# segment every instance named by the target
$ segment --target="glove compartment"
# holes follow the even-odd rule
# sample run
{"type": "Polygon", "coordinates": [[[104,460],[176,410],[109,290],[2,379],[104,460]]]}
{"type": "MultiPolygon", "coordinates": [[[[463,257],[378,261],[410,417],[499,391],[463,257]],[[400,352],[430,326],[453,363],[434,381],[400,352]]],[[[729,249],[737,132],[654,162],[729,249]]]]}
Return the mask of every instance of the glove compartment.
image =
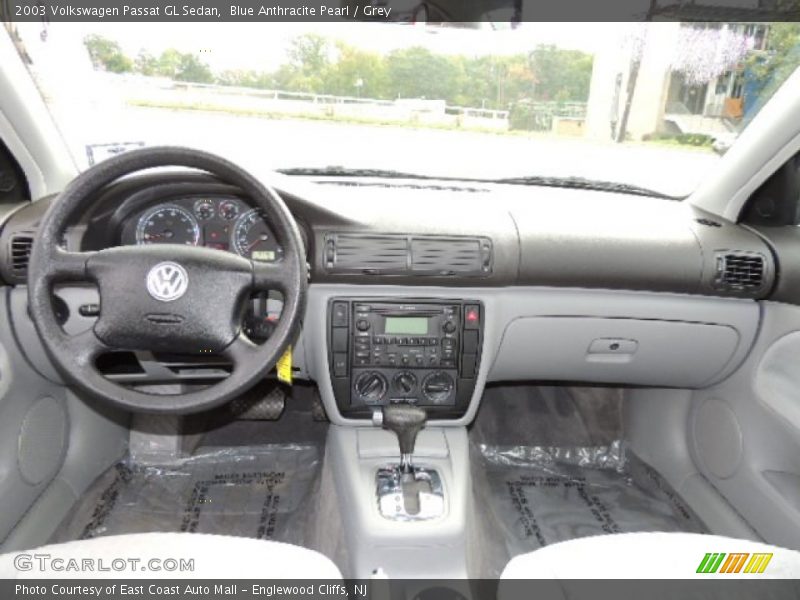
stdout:
{"type": "Polygon", "coordinates": [[[739,331],[733,325],[653,319],[585,316],[531,316],[517,318],[507,323],[490,377],[493,381],[528,379],[552,381],[573,381],[689,388],[702,387],[717,382],[736,366],[731,364],[742,343],[739,331]]]}

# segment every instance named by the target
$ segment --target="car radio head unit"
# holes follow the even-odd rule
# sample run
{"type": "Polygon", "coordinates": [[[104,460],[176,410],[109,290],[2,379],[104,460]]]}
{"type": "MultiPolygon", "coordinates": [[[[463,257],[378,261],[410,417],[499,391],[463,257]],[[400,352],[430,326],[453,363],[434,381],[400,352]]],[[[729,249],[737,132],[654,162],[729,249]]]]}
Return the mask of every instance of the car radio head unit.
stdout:
{"type": "Polygon", "coordinates": [[[481,353],[483,314],[481,302],[465,300],[419,300],[399,302],[384,298],[359,299],[335,297],[329,304],[328,327],[329,366],[337,403],[343,415],[348,417],[371,416],[372,408],[395,402],[405,402],[423,406],[438,417],[459,417],[466,411],[473,390],[481,353]]]}

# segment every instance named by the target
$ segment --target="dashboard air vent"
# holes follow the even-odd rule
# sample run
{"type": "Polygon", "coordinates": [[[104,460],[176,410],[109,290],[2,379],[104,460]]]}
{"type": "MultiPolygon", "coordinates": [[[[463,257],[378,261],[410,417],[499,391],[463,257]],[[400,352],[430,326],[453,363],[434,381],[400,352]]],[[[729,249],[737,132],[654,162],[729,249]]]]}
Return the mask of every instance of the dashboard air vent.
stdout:
{"type": "Polygon", "coordinates": [[[379,273],[405,271],[408,266],[408,239],[404,236],[375,236],[351,234],[335,234],[327,237],[325,262],[328,269],[338,272],[372,272],[379,273]]]}
{"type": "MultiPolygon", "coordinates": [[[[480,273],[483,269],[483,261],[481,240],[476,238],[456,239],[412,238],[411,247],[411,255],[412,271],[417,272],[428,272],[447,275],[452,274],[471,274],[480,273]]],[[[491,263],[487,263],[487,270],[491,263]]]]}
{"type": "Polygon", "coordinates": [[[480,237],[409,236],[397,234],[373,235],[342,233],[330,233],[325,236],[324,254],[323,259],[326,270],[331,273],[350,274],[429,276],[485,276],[491,273],[493,261],[492,244],[490,238],[480,237]]]}
{"type": "Polygon", "coordinates": [[[758,290],[765,284],[765,260],[762,254],[752,253],[718,252],[716,256],[716,269],[715,284],[720,288],[735,291],[751,292],[758,290]]]}
{"type": "Polygon", "coordinates": [[[29,235],[18,235],[12,237],[10,244],[10,269],[13,276],[23,280],[27,277],[27,273],[30,256],[33,243],[33,237],[29,235]]]}

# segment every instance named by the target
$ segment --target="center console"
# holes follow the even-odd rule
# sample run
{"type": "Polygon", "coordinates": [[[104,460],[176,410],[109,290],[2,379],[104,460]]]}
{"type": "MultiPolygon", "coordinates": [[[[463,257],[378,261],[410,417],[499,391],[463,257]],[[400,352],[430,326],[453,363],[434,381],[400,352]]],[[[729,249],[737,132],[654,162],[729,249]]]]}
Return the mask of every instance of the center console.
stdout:
{"type": "Polygon", "coordinates": [[[395,403],[413,404],[425,408],[431,418],[459,418],[466,412],[475,387],[482,347],[484,312],[482,302],[462,299],[454,300],[428,299],[396,301],[389,298],[336,298],[329,300],[327,311],[329,368],[336,402],[342,415],[349,418],[370,418],[376,409],[395,403]]]}

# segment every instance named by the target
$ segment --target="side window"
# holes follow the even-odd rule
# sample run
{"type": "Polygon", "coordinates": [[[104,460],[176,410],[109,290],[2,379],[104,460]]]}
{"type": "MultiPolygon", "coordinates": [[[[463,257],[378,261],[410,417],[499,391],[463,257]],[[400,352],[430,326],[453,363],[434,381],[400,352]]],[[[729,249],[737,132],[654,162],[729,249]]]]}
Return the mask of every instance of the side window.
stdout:
{"type": "Polygon", "coordinates": [[[4,143],[0,139],[0,204],[13,204],[28,200],[30,200],[30,192],[22,170],[4,143]]]}

